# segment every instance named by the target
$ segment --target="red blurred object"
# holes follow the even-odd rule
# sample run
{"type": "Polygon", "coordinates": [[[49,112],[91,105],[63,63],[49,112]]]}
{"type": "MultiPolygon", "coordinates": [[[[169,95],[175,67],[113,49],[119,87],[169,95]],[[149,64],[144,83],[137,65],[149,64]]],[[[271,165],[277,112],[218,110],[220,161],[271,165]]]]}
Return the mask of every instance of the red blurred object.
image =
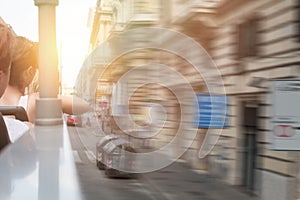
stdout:
{"type": "Polygon", "coordinates": [[[68,115],[67,118],[67,125],[70,126],[82,126],[82,117],[78,115],[68,115]]]}

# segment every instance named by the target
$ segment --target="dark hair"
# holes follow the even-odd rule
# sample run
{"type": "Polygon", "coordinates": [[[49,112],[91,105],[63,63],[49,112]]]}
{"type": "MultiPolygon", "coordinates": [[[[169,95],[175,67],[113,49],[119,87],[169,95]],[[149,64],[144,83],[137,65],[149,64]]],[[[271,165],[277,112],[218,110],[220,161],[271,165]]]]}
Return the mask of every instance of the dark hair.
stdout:
{"type": "Polygon", "coordinates": [[[0,70],[6,73],[8,72],[10,67],[12,54],[12,48],[14,40],[14,38],[12,32],[10,28],[7,24],[5,24],[3,20],[0,17],[0,70]]]}
{"type": "Polygon", "coordinates": [[[35,71],[38,67],[38,43],[32,41],[26,38],[21,36],[17,36],[13,50],[13,53],[11,67],[9,85],[14,86],[18,86],[19,88],[24,86],[24,79],[21,74],[25,71],[30,67],[32,67],[35,71]]]}

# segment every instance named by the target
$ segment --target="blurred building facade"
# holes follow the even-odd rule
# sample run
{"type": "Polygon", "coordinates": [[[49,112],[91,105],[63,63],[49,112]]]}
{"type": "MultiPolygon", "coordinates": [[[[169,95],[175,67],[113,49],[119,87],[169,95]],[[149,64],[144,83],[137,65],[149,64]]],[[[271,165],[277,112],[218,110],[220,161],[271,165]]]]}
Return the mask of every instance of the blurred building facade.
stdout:
{"type": "MultiPolygon", "coordinates": [[[[94,15],[90,43],[92,52],[98,45],[124,31],[139,27],[164,27],[179,31],[192,38],[204,47],[214,60],[222,76],[229,101],[230,109],[229,113],[230,127],[224,129],[218,143],[210,154],[204,159],[198,159],[198,153],[206,133],[206,129],[199,129],[197,137],[182,158],[195,168],[205,170],[228,183],[234,185],[239,185],[247,191],[256,194],[263,199],[269,200],[294,199],[299,196],[299,154],[295,152],[269,150],[272,142],[271,111],[272,107],[269,96],[270,80],[289,78],[299,78],[300,74],[299,57],[299,4],[297,0],[256,0],[252,1],[234,0],[165,0],[161,1],[157,0],[98,0],[94,15]]],[[[86,75],[98,80],[99,89],[104,84],[116,82],[120,76],[135,66],[146,64],[153,59],[157,59],[156,54],[160,54],[158,61],[163,62],[183,74],[191,84],[196,93],[206,92],[204,80],[194,75],[193,69],[180,57],[164,52],[147,51],[139,51],[118,60],[112,64],[101,78],[93,77],[93,68],[104,67],[97,65],[90,68],[86,75]]],[[[163,104],[163,98],[169,101],[164,106],[170,116],[164,129],[152,142],[158,148],[168,142],[174,135],[179,117],[178,113],[179,105],[176,98],[172,92],[156,85],[148,85],[135,91],[133,98],[132,112],[136,114],[140,112],[136,108],[149,102],[156,102],[163,104]]],[[[82,91],[87,92],[86,96],[96,96],[101,99],[101,89],[91,90],[86,81],[82,81],[82,91]]],[[[167,73],[162,72],[158,74],[151,70],[146,73],[141,71],[138,78],[145,79],[151,74],[155,78],[168,77],[167,73]]],[[[135,82],[129,82],[117,101],[121,101],[123,95],[135,88],[135,82]]],[[[167,86],[174,87],[180,94],[185,95],[176,80],[167,86]]]]}
{"type": "Polygon", "coordinates": [[[210,172],[232,184],[242,186],[248,191],[255,193],[263,199],[296,199],[299,194],[299,173],[298,152],[280,151],[270,150],[273,135],[271,126],[272,112],[272,107],[270,95],[270,80],[299,78],[300,74],[299,57],[299,2],[295,0],[287,1],[266,0],[262,1],[244,1],[235,0],[231,1],[218,1],[212,12],[195,1],[187,1],[178,4],[178,14],[174,14],[175,24],[180,25],[185,33],[203,42],[203,27],[209,34],[210,38],[205,39],[210,42],[203,45],[211,55],[222,75],[230,105],[230,128],[224,129],[218,144],[210,156],[209,168],[210,172]],[[195,29],[188,29],[190,24],[195,29]],[[195,27],[200,27],[199,34],[195,27]]]}
{"type": "Polygon", "coordinates": [[[231,128],[223,130],[223,135],[228,142],[225,165],[230,169],[227,178],[233,184],[242,185],[249,191],[255,192],[263,199],[296,199],[298,194],[296,187],[299,172],[298,153],[283,151],[279,152],[270,150],[273,132],[271,125],[272,113],[272,107],[270,95],[270,81],[276,79],[282,79],[299,78],[300,73],[299,62],[299,21],[299,2],[294,0],[286,1],[267,0],[259,1],[226,1],[217,9],[217,13],[212,19],[217,25],[214,31],[211,54],[219,69],[222,74],[227,94],[230,98],[230,114],[231,128]]]}

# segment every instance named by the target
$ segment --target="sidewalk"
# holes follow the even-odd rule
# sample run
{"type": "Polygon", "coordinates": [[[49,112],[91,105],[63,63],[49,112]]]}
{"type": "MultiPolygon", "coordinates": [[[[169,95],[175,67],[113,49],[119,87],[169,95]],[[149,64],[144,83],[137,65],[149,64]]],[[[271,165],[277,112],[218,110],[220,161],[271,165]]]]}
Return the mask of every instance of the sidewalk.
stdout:
{"type": "Polygon", "coordinates": [[[147,173],[143,174],[140,178],[156,191],[160,199],[175,200],[197,200],[258,200],[258,197],[252,197],[247,194],[243,193],[233,186],[226,185],[226,184],[221,182],[216,179],[209,176],[208,174],[195,172],[187,166],[187,164],[179,162],[175,162],[175,163],[166,168],[163,169],[156,172],[147,173]]]}

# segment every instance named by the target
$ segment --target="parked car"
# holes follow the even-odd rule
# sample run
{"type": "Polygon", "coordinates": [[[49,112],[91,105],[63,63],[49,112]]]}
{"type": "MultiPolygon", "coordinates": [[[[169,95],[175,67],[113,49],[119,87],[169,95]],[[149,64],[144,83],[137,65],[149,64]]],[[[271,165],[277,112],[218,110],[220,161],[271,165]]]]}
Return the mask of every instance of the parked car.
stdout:
{"type": "Polygon", "coordinates": [[[82,117],[79,115],[68,115],[67,118],[67,125],[70,126],[82,126],[82,117]]]}

